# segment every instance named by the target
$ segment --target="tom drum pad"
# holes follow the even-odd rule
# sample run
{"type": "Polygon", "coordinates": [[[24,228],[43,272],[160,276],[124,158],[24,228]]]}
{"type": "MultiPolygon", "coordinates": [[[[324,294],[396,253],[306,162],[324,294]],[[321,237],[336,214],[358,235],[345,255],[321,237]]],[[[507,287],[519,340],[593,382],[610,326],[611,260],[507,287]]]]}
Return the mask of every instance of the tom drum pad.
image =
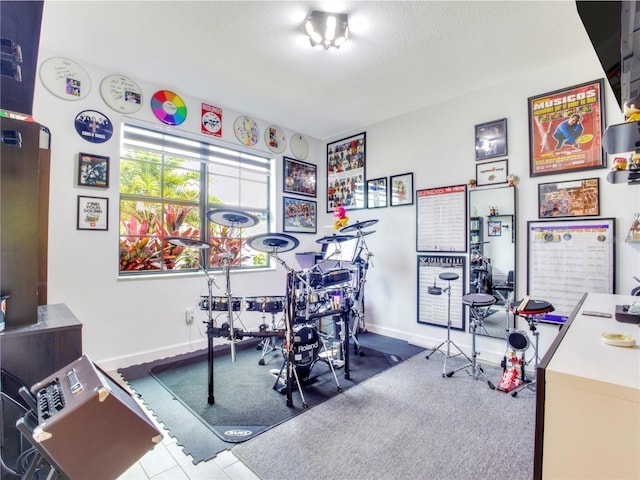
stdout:
{"type": "MultiPolygon", "coordinates": [[[[211,309],[213,311],[228,311],[228,298],[225,296],[212,296],[211,309]]],[[[232,311],[240,311],[242,308],[242,299],[238,297],[231,297],[231,301],[232,311]]],[[[200,296],[201,299],[199,303],[200,309],[207,311],[209,310],[209,296],[200,296]]]]}
{"type": "Polygon", "coordinates": [[[340,286],[349,283],[351,280],[351,271],[347,269],[332,269],[325,272],[322,277],[322,285],[325,287],[329,287],[340,286]]]}
{"type": "Polygon", "coordinates": [[[253,311],[269,313],[276,313],[284,311],[286,301],[286,297],[282,296],[266,296],[262,297],[245,297],[245,309],[248,311],[253,311]]]}
{"type": "Polygon", "coordinates": [[[507,340],[509,345],[513,350],[518,351],[524,351],[528,349],[530,342],[528,337],[525,331],[519,330],[514,330],[509,333],[507,340]]]}

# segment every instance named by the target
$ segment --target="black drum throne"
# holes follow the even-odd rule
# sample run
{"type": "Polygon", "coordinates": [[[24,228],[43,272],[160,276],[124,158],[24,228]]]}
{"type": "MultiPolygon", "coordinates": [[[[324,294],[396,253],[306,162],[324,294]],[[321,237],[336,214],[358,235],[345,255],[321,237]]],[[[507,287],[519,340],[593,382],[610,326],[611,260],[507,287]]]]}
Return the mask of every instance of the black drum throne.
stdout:
{"type": "Polygon", "coordinates": [[[485,377],[482,367],[477,363],[477,358],[480,353],[476,348],[477,329],[483,326],[484,320],[489,315],[489,308],[497,302],[496,298],[492,295],[482,293],[466,294],[462,297],[463,304],[469,307],[470,317],[471,318],[470,327],[472,335],[472,357],[468,364],[466,364],[446,374],[450,378],[455,372],[463,369],[476,380],[480,377],[485,380],[491,389],[495,389],[494,384],[485,377]],[[470,371],[466,368],[471,367],[470,371]]]}

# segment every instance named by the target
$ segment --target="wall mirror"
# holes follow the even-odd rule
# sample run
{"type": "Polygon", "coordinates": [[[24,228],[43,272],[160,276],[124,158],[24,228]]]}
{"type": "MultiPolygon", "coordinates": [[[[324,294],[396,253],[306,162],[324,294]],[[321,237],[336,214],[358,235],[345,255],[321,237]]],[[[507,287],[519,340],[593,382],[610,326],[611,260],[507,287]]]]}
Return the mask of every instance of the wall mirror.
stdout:
{"type": "Polygon", "coordinates": [[[515,246],[516,234],[515,228],[516,224],[515,210],[516,202],[516,187],[507,187],[471,190],[469,194],[469,232],[470,272],[468,293],[484,293],[493,295],[497,301],[491,306],[482,326],[476,329],[477,334],[506,339],[510,328],[514,327],[514,319],[508,308],[509,304],[514,301],[515,292],[516,264],[515,246]]]}

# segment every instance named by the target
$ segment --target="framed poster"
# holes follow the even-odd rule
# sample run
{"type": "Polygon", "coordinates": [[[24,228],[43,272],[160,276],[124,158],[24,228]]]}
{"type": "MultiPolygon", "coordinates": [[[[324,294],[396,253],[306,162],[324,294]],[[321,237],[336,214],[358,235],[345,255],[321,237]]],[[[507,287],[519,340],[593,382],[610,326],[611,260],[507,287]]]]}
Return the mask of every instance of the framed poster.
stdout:
{"type": "Polygon", "coordinates": [[[365,208],[366,204],[365,180],[366,176],[366,132],[355,135],[327,144],[327,212],[333,212],[335,208],[341,206],[348,210],[365,208]]]}
{"type": "Polygon", "coordinates": [[[367,204],[368,208],[376,208],[387,207],[387,180],[386,176],[381,178],[373,179],[367,181],[367,204]]]}
{"type": "Polygon", "coordinates": [[[108,230],[108,198],[85,196],[78,196],[77,207],[77,230],[108,230]]]}
{"type": "Polygon", "coordinates": [[[84,153],[80,152],[78,160],[78,175],[77,184],[81,187],[109,188],[109,157],[102,156],[84,153]]]}
{"type": "Polygon", "coordinates": [[[463,293],[465,289],[465,280],[466,258],[461,256],[418,255],[418,323],[447,327],[450,316],[452,330],[465,330],[465,311],[462,301],[463,293]],[[439,275],[445,272],[458,274],[458,279],[449,281],[439,279],[439,275]],[[450,313],[448,303],[448,291],[444,289],[451,287],[450,313]],[[440,288],[440,293],[434,294],[429,292],[437,292],[440,288]]]}
{"type": "Polygon", "coordinates": [[[390,183],[391,191],[390,206],[413,205],[413,173],[406,173],[400,175],[390,176],[390,183]]]}
{"type": "Polygon", "coordinates": [[[563,217],[596,216],[600,215],[599,182],[599,178],[586,179],[562,182],[557,182],[543,183],[538,185],[538,218],[544,218],[563,217]]]}
{"type": "Polygon", "coordinates": [[[494,161],[480,164],[476,164],[476,182],[477,186],[504,184],[508,183],[508,159],[494,161]]]}
{"type": "Polygon", "coordinates": [[[315,201],[287,197],[283,197],[283,232],[310,233],[316,234],[317,229],[317,210],[315,201]]]}
{"type": "Polygon", "coordinates": [[[493,220],[488,220],[487,223],[487,236],[492,237],[494,237],[501,236],[502,232],[502,223],[501,221],[493,220]]]}
{"type": "Polygon", "coordinates": [[[476,161],[480,161],[496,157],[507,156],[507,121],[504,117],[503,119],[493,121],[481,124],[475,126],[475,155],[476,161]]]}
{"type": "Polygon", "coordinates": [[[462,185],[451,186],[419,190],[416,191],[417,206],[416,210],[417,220],[417,251],[448,252],[467,252],[467,185],[462,185]]]}
{"type": "Polygon", "coordinates": [[[530,169],[530,176],[546,175],[601,168],[606,168],[606,159],[602,146],[602,137],[604,126],[603,78],[567,88],[528,98],[530,169]]]}
{"type": "Polygon", "coordinates": [[[527,293],[533,298],[551,303],[555,310],[542,317],[541,321],[548,323],[564,323],[568,318],[584,293],[587,292],[611,294],[615,292],[615,218],[600,218],[598,219],[586,219],[531,221],[527,223],[528,259],[527,293]]]}
{"type": "Polygon", "coordinates": [[[283,189],[283,193],[288,193],[316,197],[317,191],[317,166],[309,163],[287,157],[283,157],[283,179],[284,184],[283,189]]]}

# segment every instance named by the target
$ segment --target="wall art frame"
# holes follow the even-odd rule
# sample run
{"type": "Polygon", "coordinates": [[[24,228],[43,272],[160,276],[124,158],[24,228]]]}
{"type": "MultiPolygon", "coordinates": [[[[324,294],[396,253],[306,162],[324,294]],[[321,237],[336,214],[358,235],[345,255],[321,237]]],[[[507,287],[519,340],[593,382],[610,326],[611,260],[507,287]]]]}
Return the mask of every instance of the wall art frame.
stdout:
{"type": "Polygon", "coordinates": [[[538,218],[578,217],[589,216],[600,216],[600,187],[599,178],[595,178],[583,179],[561,182],[556,182],[542,183],[538,185],[538,218]]]}
{"type": "Polygon", "coordinates": [[[95,230],[108,231],[109,199],[105,197],[96,197],[79,195],[77,198],[77,230],[95,230]]]}
{"type": "Polygon", "coordinates": [[[367,193],[365,189],[366,173],[366,132],[357,134],[327,144],[327,213],[333,212],[336,208],[341,206],[348,210],[353,210],[366,208],[366,197],[367,193]]]}
{"type": "Polygon", "coordinates": [[[603,168],[606,168],[606,158],[602,146],[602,136],[604,129],[603,78],[527,98],[528,99],[529,146],[530,158],[530,177],[603,168]]]}
{"type": "Polygon", "coordinates": [[[482,186],[504,184],[508,183],[508,159],[499,160],[490,162],[476,164],[476,186],[482,186]]]}
{"type": "Polygon", "coordinates": [[[615,290],[615,249],[616,239],[615,218],[583,218],[577,219],[527,221],[527,292],[531,297],[546,301],[554,305],[554,311],[544,315],[539,321],[546,323],[565,323],[585,292],[612,294],[615,290]]]}
{"type": "Polygon", "coordinates": [[[317,201],[290,197],[283,197],[283,231],[295,233],[308,233],[315,234],[317,231],[317,201]]]}
{"type": "Polygon", "coordinates": [[[78,169],[77,186],[82,187],[102,188],[105,189],[109,188],[109,166],[110,158],[105,156],[79,152],[78,157],[78,169]]]}
{"type": "Polygon", "coordinates": [[[413,172],[396,175],[390,177],[390,206],[412,205],[414,202],[413,194],[414,196],[413,177],[413,172]]]}
{"type": "Polygon", "coordinates": [[[317,196],[317,166],[303,161],[287,157],[283,157],[283,191],[284,193],[315,197],[317,196]]]}
{"type": "Polygon", "coordinates": [[[492,158],[505,156],[508,154],[507,133],[507,118],[501,119],[475,125],[475,157],[476,161],[482,161],[492,158]]]}
{"type": "Polygon", "coordinates": [[[367,181],[367,208],[383,208],[388,206],[388,198],[387,177],[375,178],[367,181]]]}

